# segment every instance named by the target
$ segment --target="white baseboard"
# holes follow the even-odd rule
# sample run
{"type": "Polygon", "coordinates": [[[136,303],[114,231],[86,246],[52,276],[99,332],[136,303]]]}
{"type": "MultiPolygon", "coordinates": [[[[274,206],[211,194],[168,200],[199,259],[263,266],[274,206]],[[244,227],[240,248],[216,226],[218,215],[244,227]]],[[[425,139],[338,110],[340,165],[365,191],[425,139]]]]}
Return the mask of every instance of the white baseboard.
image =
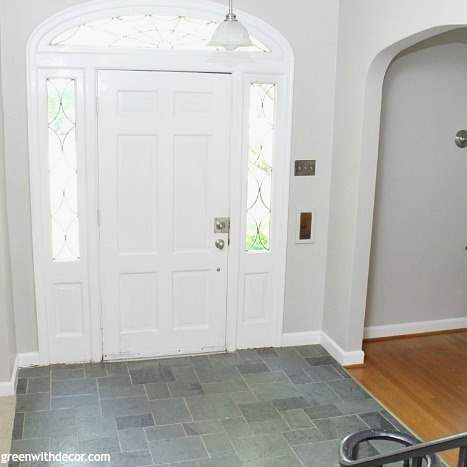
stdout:
{"type": "Polygon", "coordinates": [[[16,385],[18,370],[20,368],[24,368],[39,365],[39,354],[36,352],[31,352],[29,353],[21,353],[16,355],[15,361],[11,377],[9,381],[0,382],[0,396],[10,396],[16,394],[16,385]]]}
{"type": "Polygon", "coordinates": [[[455,318],[453,319],[413,322],[376,326],[370,326],[365,328],[364,333],[364,338],[372,338],[387,337],[421,333],[442,331],[459,329],[463,328],[467,328],[467,318],[455,318]]]}
{"type": "Polygon", "coordinates": [[[289,346],[296,346],[317,344],[321,344],[329,353],[334,358],[342,365],[351,365],[364,363],[364,353],[362,350],[354,351],[346,351],[343,349],[323,331],[306,331],[308,332],[284,333],[282,336],[282,346],[286,347],[289,346]]]}
{"type": "Polygon", "coordinates": [[[350,351],[346,351],[323,331],[321,331],[321,344],[328,352],[331,356],[339,362],[342,366],[361,364],[364,362],[364,353],[362,350],[350,351]]]}
{"type": "Polygon", "coordinates": [[[292,346],[297,346],[319,344],[321,341],[321,335],[320,331],[307,331],[303,332],[299,332],[285,333],[282,336],[281,345],[285,347],[292,346]]]}
{"type": "Polygon", "coordinates": [[[1,382],[0,383],[0,396],[8,396],[15,395],[16,391],[16,385],[18,369],[18,356],[17,354],[14,364],[11,377],[9,381],[1,382]]]}
{"type": "Polygon", "coordinates": [[[19,353],[17,356],[18,368],[25,368],[38,365],[40,364],[39,353],[37,352],[30,352],[28,353],[19,353]]]}

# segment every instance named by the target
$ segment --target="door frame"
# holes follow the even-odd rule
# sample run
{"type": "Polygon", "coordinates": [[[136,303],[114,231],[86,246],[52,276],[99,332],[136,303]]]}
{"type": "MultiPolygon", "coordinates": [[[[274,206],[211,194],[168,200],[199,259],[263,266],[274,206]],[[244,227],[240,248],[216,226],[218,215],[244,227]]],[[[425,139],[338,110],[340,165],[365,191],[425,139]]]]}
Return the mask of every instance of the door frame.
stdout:
{"type": "MultiPolygon", "coordinates": [[[[260,54],[199,51],[195,52],[152,50],[71,51],[52,48],[49,44],[51,36],[85,17],[110,16],[115,9],[129,8],[126,0],[104,0],[70,8],[48,19],[35,30],[28,43],[28,104],[32,227],[35,285],[40,363],[45,364],[69,360],[65,357],[58,358],[51,355],[51,292],[52,274],[49,250],[49,237],[43,219],[48,197],[47,163],[45,164],[44,141],[46,89],[45,80],[50,76],[71,77],[77,79],[80,100],[77,104],[77,116],[82,116],[78,136],[82,151],[82,171],[86,190],[80,202],[81,241],[83,245],[80,267],[85,278],[87,295],[83,297],[83,336],[85,349],[78,360],[100,361],[102,357],[102,322],[99,279],[100,263],[98,214],[99,209],[98,158],[97,75],[99,70],[177,71],[230,73],[232,82],[232,114],[230,172],[230,189],[231,241],[228,263],[226,341],[227,351],[250,347],[281,346],[284,307],[290,165],[291,153],[293,54],[289,44],[278,32],[260,20],[244,13],[240,13],[245,24],[253,34],[271,49],[271,53],[260,54]],[[249,84],[262,81],[276,84],[276,123],[272,202],[273,209],[271,230],[272,246],[267,255],[244,251],[244,233],[246,229],[245,193],[247,172],[249,84]],[[262,275],[270,295],[264,298],[263,307],[271,309],[266,321],[245,316],[247,277],[258,279],[262,275]]],[[[161,8],[170,8],[175,12],[220,19],[225,12],[222,5],[202,0],[172,0],[169,5],[163,0],[143,0],[137,7],[157,11],[161,8]]]]}

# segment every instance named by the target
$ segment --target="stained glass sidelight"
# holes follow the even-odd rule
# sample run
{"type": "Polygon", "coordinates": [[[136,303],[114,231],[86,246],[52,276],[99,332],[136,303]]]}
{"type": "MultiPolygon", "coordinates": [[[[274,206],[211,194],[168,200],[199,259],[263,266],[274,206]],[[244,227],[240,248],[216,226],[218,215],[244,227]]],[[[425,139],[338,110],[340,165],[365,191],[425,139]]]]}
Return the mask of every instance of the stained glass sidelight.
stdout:
{"type": "Polygon", "coordinates": [[[251,83],[250,89],[249,134],[247,212],[246,251],[269,251],[270,245],[271,199],[272,168],[275,125],[275,114],[276,86],[272,83],[251,83]]]}
{"type": "Polygon", "coordinates": [[[48,78],[47,83],[48,111],[48,139],[49,183],[51,221],[52,260],[56,262],[76,261],[80,259],[78,205],[77,196],[77,154],[76,131],[76,80],[69,78],[48,78]]]}
{"type": "MultiPolygon", "coordinates": [[[[61,33],[50,42],[50,46],[87,47],[126,48],[159,49],[177,49],[196,50],[209,49],[207,44],[219,22],[207,19],[194,18],[185,16],[166,16],[147,14],[146,15],[118,16],[101,19],[83,23],[61,33]]],[[[239,49],[256,52],[269,52],[268,48],[256,39],[252,38],[253,46],[239,49]]]]}

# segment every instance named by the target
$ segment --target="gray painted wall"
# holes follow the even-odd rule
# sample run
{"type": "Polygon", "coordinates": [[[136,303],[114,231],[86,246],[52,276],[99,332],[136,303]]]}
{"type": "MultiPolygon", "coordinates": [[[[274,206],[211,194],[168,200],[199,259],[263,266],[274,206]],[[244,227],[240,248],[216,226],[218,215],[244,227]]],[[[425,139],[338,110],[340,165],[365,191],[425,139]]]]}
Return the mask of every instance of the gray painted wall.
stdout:
{"type": "Polygon", "coordinates": [[[6,207],[5,163],[3,123],[4,125],[3,112],[2,83],[0,78],[0,357],[0,381],[5,381],[10,380],[16,355],[15,325],[14,320],[11,279],[10,256],[6,207]]]}
{"type": "MultiPolygon", "coordinates": [[[[294,51],[296,63],[295,74],[292,149],[292,159],[312,158],[317,160],[318,174],[313,179],[301,177],[291,179],[289,237],[287,256],[287,276],[284,332],[321,330],[326,266],[328,213],[331,167],[338,13],[338,0],[296,0],[284,7],[283,2],[264,0],[238,0],[235,6],[264,20],[280,31],[290,42],[294,51]],[[314,244],[295,244],[296,207],[315,208],[318,216],[314,244]]],[[[4,29],[3,55],[2,59],[4,84],[6,169],[14,302],[17,330],[18,352],[27,352],[37,350],[37,333],[33,271],[27,134],[26,89],[26,70],[25,55],[27,39],[35,27],[47,17],[60,10],[83,2],[83,0],[3,0],[3,13],[0,17],[0,22],[4,29]]]]}
{"type": "Polygon", "coordinates": [[[389,68],[384,84],[381,135],[369,285],[365,326],[467,317],[467,253],[464,248],[467,244],[467,149],[461,150],[454,146],[453,138],[458,129],[467,128],[467,44],[466,30],[446,34],[411,48],[398,57],[389,68]]]}

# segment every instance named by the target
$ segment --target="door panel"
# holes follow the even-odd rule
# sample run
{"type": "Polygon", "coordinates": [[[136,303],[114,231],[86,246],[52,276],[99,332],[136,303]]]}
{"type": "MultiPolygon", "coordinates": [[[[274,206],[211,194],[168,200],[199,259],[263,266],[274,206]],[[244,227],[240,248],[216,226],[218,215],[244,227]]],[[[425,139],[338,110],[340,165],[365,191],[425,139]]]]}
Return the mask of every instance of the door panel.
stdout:
{"type": "Polygon", "coordinates": [[[229,163],[231,98],[230,75],[214,74],[122,71],[101,71],[99,75],[99,143],[101,234],[101,263],[104,358],[154,356],[220,350],[225,349],[228,241],[227,234],[214,234],[214,217],[229,217],[229,163]],[[220,238],[226,242],[224,250],[215,248],[215,241],[220,238]]]}

